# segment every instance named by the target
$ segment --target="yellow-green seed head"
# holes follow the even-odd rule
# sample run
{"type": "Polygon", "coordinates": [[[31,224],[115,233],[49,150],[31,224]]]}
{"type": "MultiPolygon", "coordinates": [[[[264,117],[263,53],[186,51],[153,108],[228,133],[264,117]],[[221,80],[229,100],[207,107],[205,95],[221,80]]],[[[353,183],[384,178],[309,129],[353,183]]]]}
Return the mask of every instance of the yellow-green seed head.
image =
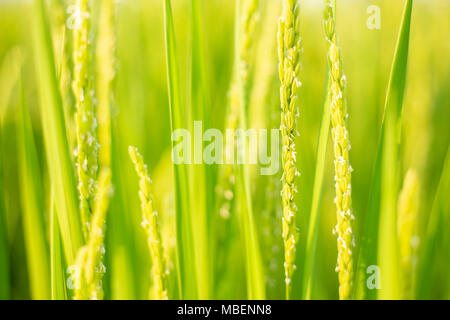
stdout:
{"type": "Polygon", "coordinates": [[[346,109],[344,93],[345,76],[343,72],[341,53],[337,43],[337,38],[335,32],[335,20],[333,7],[330,0],[326,0],[324,11],[324,30],[328,47],[328,63],[330,74],[330,102],[333,147],[334,151],[335,183],[336,195],[335,200],[337,212],[337,226],[336,226],[338,254],[337,268],[339,283],[339,295],[340,299],[349,299],[350,297],[353,284],[354,267],[353,266],[353,250],[354,242],[352,226],[353,217],[351,199],[351,173],[352,169],[349,162],[349,151],[350,147],[349,138],[346,121],[346,109]]]}
{"type": "MultiPolygon", "coordinates": [[[[229,94],[229,103],[226,121],[225,128],[234,130],[238,127],[240,119],[239,114],[241,101],[247,101],[247,95],[249,80],[250,67],[252,50],[254,42],[256,25],[259,19],[259,14],[258,10],[259,4],[259,0],[244,0],[242,4],[240,29],[239,60],[235,62],[235,68],[229,94]],[[242,91],[240,85],[242,86],[242,91]]],[[[234,167],[230,165],[224,165],[221,170],[217,190],[221,201],[219,211],[221,217],[228,218],[233,205],[234,195],[234,167]]],[[[235,155],[236,153],[235,142],[234,138],[225,140],[225,163],[227,163],[226,154],[229,153],[235,155]]]]}
{"type": "Polygon", "coordinates": [[[103,263],[104,251],[104,240],[106,224],[106,215],[108,210],[111,191],[111,170],[107,168],[101,171],[99,177],[99,185],[97,194],[95,198],[95,204],[93,214],[90,223],[91,226],[87,244],[80,249],[78,254],[77,265],[79,269],[79,275],[74,298],[78,300],[83,299],[89,299],[96,300],[103,299],[103,288],[102,281],[105,271],[105,267],[103,263]]]}
{"type": "Polygon", "coordinates": [[[296,180],[296,176],[299,175],[295,164],[296,160],[296,154],[295,141],[297,134],[298,102],[297,94],[298,90],[301,85],[299,78],[301,46],[301,42],[299,26],[300,22],[299,9],[299,5],[297,1],[289,0],[284,1],[283,13],[278,22],[278,33],[277,37],[278,45],[280,88],[281,118],[282,149],[283,175],[282,197],[283,207],[282,232],[284,243],[286,294],[288,299],[290,295],[292,275],[295,269],[295,256],[297,237],[298,237],[295,219],[297,209],[295,203],[295,196],[297,192],[296,180]]]}
{"type": "Polygon", "coordinates": [[[157,213],[153,207],[153,202],[151,192],[151,180],[148,173],[147,167],[144,163],[143,158],[135,147],[129,146],[129,153],[139,178],[139,195],[141,203],[141,207],[143,218],[142,225],[145,230],[147,237],[153,266],[152,269],[153,291],[150,295],[156,299],[161,300],[169,299],[168,298],[166,283],[166,272],[161,238],[159,230],[157,213]]]}
{"type": "Polygon", "coordinates": [[[72,85],[75,99],[76,109],[75,121],[76,125],[76,135],[77,147],[75,152],[78,177],[78,186],[80,201],[80,209],[83,229],[85,237],[88,238],[89,228],[89,220],[92,214],[93,198],[96,192],[96,183],[98,167],[98,150],[99,146],[96,139],[96,133],[97,125],[94,105],[95,101],[90,69],[91,69],[91,44],[90,39],[91,9],[89,0],[77,0],[76,4],[77,16],[77,20],[74,26],[74,52],[73,56],[74,64],[74,79],[72,85]]]}

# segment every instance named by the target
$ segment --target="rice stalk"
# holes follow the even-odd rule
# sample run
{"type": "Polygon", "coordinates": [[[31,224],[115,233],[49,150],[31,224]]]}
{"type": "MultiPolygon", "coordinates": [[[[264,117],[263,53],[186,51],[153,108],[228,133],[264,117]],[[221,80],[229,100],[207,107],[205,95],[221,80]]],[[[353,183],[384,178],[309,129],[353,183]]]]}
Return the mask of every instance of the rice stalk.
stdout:
{"type": "MultiPolygon", "coordinates": [[[[218,167],[217,179],[215,189],[215,220],[213,226],[215,229],[215,246],[222,249],[214,251],[217,252],[216,263],[216,270],[217,274],[233,274],[233,269],[229,267],[230,259],[234,258],[231,253],[233,249],[230,238],[238,238],[239,233],[239,217],[233,213],[239,212],[239,204],[236,200],[238,195],[237,180],[239,178],[236,166],[234,164],[236,152],[235,136],[227,136],[225,140],[223,157],[224,163],[218,167]]],[[[241,57],[249,58],[250,53],[242,53],[246,50],[251,51],[253,45],[255,32],[254,27],[258,18],[257,15],[258,10],[257,5],[257,1],[249,0],[251,1],[235,1],[235,25],[235,42],[233,68],[231,80],[228,89],[224,129],[235,130],[239,125],[240,115],[240,94],[239,82],[240,75],[241,57]],[[242,45],[238,35],[247,39],[246,46],[242,45]],[[241,21],[247,26],[246,30],[239,25],[241,21]]],[[[246,60],[242,64],[245,70],[247,70],[251,62],[246,60]]],[[[249,282],[247,284],[248,293],[251,291],[249,282]]],[[[249,71],[244,71],[247,75],[249,71]]],[[[250,263],[246,263],[247,268],[250,263]]],[[[219,282],[219,286],[223,284],[219,282]]]]}
{"type": "MultiPolygon", "coordinates": [[[[261,2],[261,21],[265,22],[258,25],[258,36],[255,41],[252,66],[252,85],[249,100],[249,127],[252,129],[269,131],[279,127],[279,97],[273,93],[279,85],[277,65],[273,63],[277,58],[277,23],[282,7],[279,1],[261,2]]],[[[277,298],[279,293],[279,282],[283,280],[284,267],[279,263],[283,258],[283,242],[281,234],[281,221],[282,215],[281,204],[279,197],[281,186],[280,178],[275,174],[268,176],[259,174],[263,165],[256,165],[251,167],[251,182],[254,199],[263,197],[265,201],[255,201],[255,215],[261,247],[261,251],[264,268],[264,276],[266,283],[266,294],[268,299],[277,298]]],[[[260,152],[275,153],[274,146],[259,143],[260,152]]]]}
{"type": "Polygon", "coordinates": [[[105,251],[104,243],[106,224],[106,218],[108,210],[111,192],[111,172],[109,168],[105,168],[100,171],[99,178],[99,184],[97,193],[95,199],[95,204],[92,217],[90,221],[90,227],[88,240],[86,245],[80,248],[77,259],[79,270],[78,282],[75,290],[74,299],[78,300],[82,299],[101,300],[104,296],[102,279],[106,270],[103,262],[105,251]]]}
{"type": "Polygon", "coordinates": [[[139,187],[140,185],[139,195],[141,203],[142,219],[142,225],[146,232],[152,263],[152,272],[153,288],[154,292],[151,292],[150,297],[154,297],[158,300],[167,300],[168,298],[166,280],[166,273],[161,235],[160,236],[158,221],[158,213],[154,209],[151,191],[151,180],[149,176],[147,167],[144,162],[142,155],[138,152],[137,148],[129,146],[129,151],[130,157],[135,166],[136,171],[139,178],[139,187]]]}
{"type": "Polygon", "coordinates": [[[52,45],[52,39],[45,8],[45,0],[35,0],[34,5],[35,21],[34,28],[35,34],[33,38],[35,51],[35,62],[39,79],[40,112],[42,120],[47,160],[51,183],[54,186],[58,220],[61,232],[64,251],[66,261],[69,266],[75,261],[78,249],[83,245],[83,234],[80,224],[80,220],[77,207],[75,180],[70,156],[63,112],[63,107],[58,84],[52,45]]]}
{"type": "Polygon", "coordinates": [[[414,286],[413,282],[416,268],[417,257],[418,235],[417,235],[419,188],[419,181],[417,173],[415,169],[409,169],[406,174],[404,180],[403,187],[400,193],[398,201],[397,233],[399,244],[399,250],[401,270],[402,280],[401,278],[402,288],[401,295],[402,299],[412,299],[412,289],[414,286]]]}
{"type": "Polygon", "coordinates": [[[113,0],[102,0],[100,10],[98,34],[96,50],[97,97],[98,97],[97,117],[98,121],[98,139],[101,147],[99,150],[99,163],[101,167],[110,167],[111,161],[111,118],[112,92],[112,86],[115,74],[114,67],[115,36],[114,33],[114,16],[115,6],[113,0]]]}
{"type": "Polygon", "coordinates": [[[260,237],[262,245],[262,251],[263,261],[265,268],[265,278],[267,290],[267,299],[278,299],[280,292],[284,293],[284,288],[279,288],[279,283],[283,284],[284,276],[284,268],[279,262],[284,260],[283,241],[281,232],[282,210],[282,205],[279,200],[281,185],[280,179],[276,175],[268,177],[264,184],[265,188],[262,193],[266,200],[261,211],[261,216],[259,221],[260,237]]]}
{"type": "Polygon", "coordinates": [[[92,214],[93,206],[93,199],[96,192],[96,182],[98,167],[98,144],[96,138],[96,132],[97,124],[95,115],[94,100],[94,91],[92,86],[91,65],[91,47],[90,32],[92,15],[90,1],[88,0],[77,0],[76,4],[77,16],[77,20],[74,27],[74,51],[73,55],[74,65],[74,73],[73,90],[75,98],[76,112],[75,118],[77,147],[75,151],[76,159],[76,165],[78,177],[78,187],[80,202],[80,210],[82,226],[85,237],[87,238],[89,233],[89,221],[92,214]]]}
{"type": "Polygon", "coordinates": [[[168,298],[177,297],[172,293],[176,293],[176,286],[177,278],[169,275],[174,274],[176,257],[175,255],[176,247],[176,242],[174,226],[175,220],[173,201],[173,179],[168,179],[172,174],[172,168],[170,156],[170,152],[165,152],[156,167],[154,168],[152,178],[152,192],[154,208],[159,208],[160,211],[164,213],[158,220],[160,231],[163,255],[163,259],[167,276],[167,291],[172,294],[168,298]]]}
{"type": "Polygon", "coordinates": [[[278,36],[279,75],[281,83],[280,91],[281,109],[282,160],[283,169],[282,186],[283,213],[282,224],[282,234],[284,242],[284,260],[286,291],[286,298],[289,299],[291,294],[292,278],[295,268],[295,259],[296,245],[298,238],[298,233],[296,225],[296,219],[297,209],[295,201],[297,191],[296,178],[299,174],[295,164],[296,160],[296,152],[295,141],[298,134],[297,129],[297,119],[299,115],[298,90],[302,84],[299,79],[300,69],[300,59],[302,42],[300,35],[300,11],[299,2],[295,0],[285,0],[282,15],[278,23],[278,36]]]}
{"type": "Polygon", "coordinates": [[[241,227],[241,232],[245,248],[247,291],[247,295],[249,299],[264,299],[266,295],[265,289],[264,272],[258,236],[253,209],[250,175],[249,158],[249,150],[248,145],[243,134],[248,128],[248,85],[247,81],[248,77],[248,65],[243,52],[246,45],[246,34],[241,31],[247,29],[247,25],[250,26],[248,19],[243,20],[241,14],[243,9],[243,16],[247,16],[247,12],[252,12],[257,4],[252,2],[242,2],[238,0],[236,4],[235,25],[235,61],[240,61],[235,66],[239,105],[239,117],[240,133],[237,137],[239,147],[237,152],[241,152],[244,156],[244,163],[237,166],[237,172],[236,189],[239,196],[239,220],[241,227]]]}
{"type": "Polygon", "coordinates": [[[69,58],[70,54],[68,29],[66,25],[65,6],[64,0],[51,0],[49,6],[49,16],[51,20],[50,23],[53,41],[53,47],[57,72],[57,76],[59,84],[59,90],[61,95],[64,112],[64,117],[68,136],[69,144],[71,150],[75,149],[76,132],[74,118],[74,108],[73,93],[71,87],[71,81],[72,83],[69,58]]]}
{"type": "MultiPolygon", "coordinates": [[[[239,41],[236,42],[237,47],[236,49],[238,53],[235,60],[232,78],[232,82],[230,87],[225,124],[225,128],[234,130],[238,127],[240,120],[240,111],[241,97],[246,105],[247,104],[249,87],[249,76],[251,64],[250,58],[254,44],[256,25],[259,19],[259,0],[245,0],[236,2],[236,6],[240,7],[239,10],[240,14],[234,18],[240,19],[239,36],[239,41]],[[240,84],[243,86],[241,91],[240,84]]],[[[227,156],[234,155],[236,150],[234,138],[232,139],[226,139],[224,148],[225,152],[225,165],[221,166],[219,174],[219,182],[216,189],[219,199],[219,213],[222,218],[227,219],[229,218],[233,209],[235,197],[235,192],[236,174],[234,166],[227,164],[227,156]]]]}
{"type": "Polygon", "coordinates": [[[324,12],[324,26],[328,49],[328,65],[330,72],[330,83],[332,136],[334,151],[335,179],[337,219],[338,223],[335,231],[338,236],[338,254],[337,271],[339,275],[339,296],[342,300],[350,298],[353,282],[353,255],[354,239],[352,225],[353,216],[351,198],[351,175],[352,169],[349,162],[349,157],[350,143],[346,120],[348,118],[347,109],[345,98],[345,89],[346,81],[343,69],[342,55],[341,50],[338,45],[335,22],[335,11],[331,0],[326,0],[324,12]]]}

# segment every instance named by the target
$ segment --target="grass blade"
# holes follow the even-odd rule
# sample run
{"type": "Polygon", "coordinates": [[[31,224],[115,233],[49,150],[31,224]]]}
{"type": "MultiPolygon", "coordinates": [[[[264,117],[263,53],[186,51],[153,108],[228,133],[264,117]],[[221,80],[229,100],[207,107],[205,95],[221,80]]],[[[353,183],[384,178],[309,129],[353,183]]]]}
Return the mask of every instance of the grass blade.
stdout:
{"type": "Polygon", "coordinates": [[[63,254],[61,246],[61,240],[59,228],[56,211],[56,206],[54,198],[54,191],[52,190],[50,205],[51,205],[50,216],[50,259],[51,281],[51,300],[62,300],[66,299],[64,271],[63,258],[63,254]]]}
{"type": "Polygon", "coordinates": [[[396,225],[397,219],[397,199],[399,191],[399,178],[400,170],[399,151],[401,120],[401,115],[406,78],[409,44],[409,40],[412,6],[412,0],[408,0],[405,5],[400,32],[394,57],[388,88],[385,107],[385,127],[382,157],[380,220],[378,244],[378,261],[381,273],[381,288],[379,292],[379,297],[383,299],[396,299],[400,297],[399,274],[399,265],[397,247],[397,229],[396,225]]]}
{"type": "Polygon", "coordinates": [[[448,148],[447,154],[445,160],[434,201],[432,207],[426,232],[425,243],[421,253],[418,274],[418,282],[416,290],[416,297],[420,299],[429,299],[432,283],[430,275],[433,267],[432,263],[437,258],[439,241],[445,231],[445,220],[449,218],[449,213],[448,194],[450,194],[450,148],[448,148]]]}
{"type": "Polygon", "coordinates": [[[18,157],[20,164],[21,195],[23,206],[23,224],[26,248],[28,269],[30,279],[31,295],[33,299],[49,299],[51,295],[50,292],[50,277],[49,254],[44,225],[44,207],[39,163],[28,110],[25,99],[25,94],[20,84],[20,109],[18,115],[17,135],[19,140],[19,146],[18,157]]]}
{"type": "MultiPolygon", "coordinates": [[[[197,286],[197,275],[195,272],[194,246],[191,231],[192,229],[189,212],[189,183],[185,164],[174,164],[174,184],[175,188],[174,193],[176,218],[177,252],[177,267],[179,275],[180,298],[185,299],[191,299],[196,298],[198,293],[197,286]]],[[[181,106],[181,97],[179,83],[178,59],[176,49],[175,33],[174,29],[171,2],[170,0],[164,0],[164,28],[166,49],[167,74],[169,98],[171,125],[171,131],[182,128],[183,126],[184,113],[181,106]]],[[[172,140],[172,148],[174,142],[172,140]]]]}
{"type": "Polygon", "coordinates": [[[413,0],[406,0],[401,25],[394,56],[387,92],[384,114],[371,189],[369,204],[365,225],[365,231],[362,240],[357,277],[359,286],[356,293],[356,298],[375,298],[375,290],[368,290],[364,280],[367,265],[379,265],[382,279],[380,295],[381,298],[397,298],[399,289],[397,279],[398,266],[396,250],[396,246],[391,244],[396,243],[396,201],[399,187],[398,183],[399,165],[398,145],[400,134],[401,115],[406,78],[412,5],[413,0]],[[378,242],[378,252],[374,249],[378,242]]]}
{"type": "Polygon", "coordinates": [[[166,263],[163,251],[163,245],[161,235],[158,215],[154,208],[151,179],[150,178],[147,167],[142,156],[139,152],[136,147],[129,146],[129,151],[130,157],[136,169],[136,172],[139,178],[139,195],[141,203],[141,208],[143,219],[142,225],[146,233],[152,265],[151,273],[153,282],[149,295],[150,299],[164,300],[168,299],[166,263]]]}
{"type": "MultiPolygon", "coordinates": [[[[202,160],[200,165],[195,162],[189,166],[190,180],[190,190],[196,190],[196,193],[190,192],[191,215],[192,223],[193,241],[195,253],[195,263],[197,275],[202,275],[197,277],[198,296],[201,300],[210,298],[210,284],[213,278],[211,273],[212,269],[211,265],[210,254],[208,230],[208,212],[214,212],[211,208],[211,201],[208,201],[207,182],[207,169],[202,160]]],[[[206,85],[203,62],[203,40],[199,0],[191,0],[189,3],[190,7],[191,21],[190,31],[191,61],[190,93],[191,97],[190,101],[191,121],[198,121],[202,121],[203,127],[208,128],[208,117],[207,98],[208,90],[206,85]]],[[[193,122],[187,125],[194,133],[193,122]]],[[[202,154],[195,154],[193,158],[201,158],[202,154]]],[[[202,153],[203,147],[200,150],[202,153]]]]}
{"type": "MultiPolygon", "coordinates": [[[[0,70],[0,155],[5,155],[8,150],[6,141],[2,139],[8,135],[6,130],[4,130],[4,120],[8,112],[7,108],[14,89],[19,78],[23,63],[23,58],[19,49],[13,47],[6,55],[3,60],[0,70]]],[[[10,255],[7,234],[6,215],[7,217],[6,204],[6,186],[8,185],[3,170],[5,163],[1,160],[7,160],[0,156],[0,299],[10,299],[10,255]]]]}
{"type": "MultiPolygon", "coordinates": [[[[10,266],[9,261],[9,251],[7,238],[4,211],[4,196],[3,192],[4,188],[3,174],[2,157],[0,157],[0,299],[3,300],[9,299],[10,295],[10,274],[9,270],[10,266]]],[[[3,143],[2,138],[3,133],[1,119],[0,122],[0,152],[3,153],[3,143]]]]}
{"type": "Polygon", "coordinates": [[[56,75],[51,36],[45,9],[45,0],[34,0],[35,16],[35,25],[34,29],[36,33],[34,38],[37,73],[40,77],[39,82],[40,103],[46,149],[47,161],[51,180],[54,187],[58,218],[61,231],[66,261],[70,265],[74,262],[78,249],[83,245],[83,238],[77,204],[74,171],[70,156],[65,127],[62,104],[56,75]]]}
{"type": "MultiPolygon", "coordinates": [[[[322,198],[323,185],[325,168],[326,152],[330,128],[330,108],[329,106],[331,99],[330,95],[328,94],[329,88],[329,79],[326,86],[326,96],[323,108],[322,117],[319,132],[316,163],[314,178],[313,192],[307,239],[305,255],[303,282],[303,299],[311,299],[312,289],[313,272],[315,260],[317,240],[319,229],[320,215],[321,211],[320,206],[322,198]]],[[[327,70],[327,80],[329,78],[327,70]]]]}
{"type": "Polygon", "coordinates": [[[119,133],[117,121],[113,121],[111,128],[111,156],[112,184],[115,188],[114,195],[111,200],[110,211],[107,217],[108,232],[106,234],[106,254],[105,258],[107,265],[107,269],[111,270],[111,273],[105,275],[105,283],[109,277],[110,281],[111,290],[109,294],[112,299],[136,299],[138,290],[138,282],[132,260],[133,255],[135,248],[133,238],[128,235],[134,232],[130,223],[126,203],[126,189],[127,185],[121,174],[124,166],[121,156],[121,152],[124,148],[120,143],[119,133]]]}
{"type": "MultiPolygon", "coordinates": [[[[244,164],[238,166],[238,183],[237,187],[239,191],[240,203],[240,218],[245,248],[247,284],[247,294],[249,299],[265,299],[265,285],[262,261],[257,231],[256,231],[251,194],[250,181],[250,170],[248,162],[248,157],[249,149],[244,140],[246,138],[241,135],[238,139],[242,142],[243,154],[246,156],[244,164]]],[[[247,117],[248,109],[247,92],[247,84],[243,84],[243,77],[240,71],[240,64],[236,64],[238,72],[239,103],[240,107],[239,109],[241,132],[246,132],[248,126],[247,117]]],[[[240,61],[241,54],[240,19],[241,15],[240,11],[241,7],[241,1],[236,1],[235,50],[235,57],[236,61],[240,61]]]]}

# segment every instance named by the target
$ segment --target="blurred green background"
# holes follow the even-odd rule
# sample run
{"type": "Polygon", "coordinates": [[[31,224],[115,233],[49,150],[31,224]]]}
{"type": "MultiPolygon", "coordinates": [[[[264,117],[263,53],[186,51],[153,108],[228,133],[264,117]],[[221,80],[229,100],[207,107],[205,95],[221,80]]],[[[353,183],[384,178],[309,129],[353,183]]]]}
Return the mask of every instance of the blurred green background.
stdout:
{"type": "MultiPolygon", "coordinates": [[[[129,145],[137,146],[146,159],[153,180],[155,205],[162,220],[161,226],[167,258],[171,267],[170,288],[175,292],[173,209],[173,188],[170,153],[170,130],[163,22],[163,1],[118,0],[115,19],[116,37],[116,55],[113,94],[113,172],[114,192],[107,221],[106,252],[105,298],[146,299],[148,295],[150,262],[144,231],[140,226],[141,222],[137,179],[127,151],[129,145]]],[[[22,220],[23,203],[19,175],[17,133],[20,86],[22,82],[31,119],[40,167],[40,184],[46,209],[43,215],[49,229],[50,191],[37,89],[40,79],[33,62],[32,1],[0,1],[0,291],[0,298],[31,299],[22,220]]],[[[416,0],[413,9],[407,81],[404,103],[401,153],[402,176],[411,166],[417,169],[420,183],[419,238],[423,239],[450,140],[450,0],[416,0]]],[[[343,53],[344,69],[348,80],[347,93],[353,174],[353,206],[356,218],[356,237],[360,237],[366,211],[388,80],[404,1],[380,0],[338,0],[337,31],[343,53]],[[365,23],[370,15],[366,9],[372,4],[380,7],[381,29],[370,30],[365,23]]],[[[297,253],[297,265],[301,268],[311,202],[317,143],[326,81],[326,47],[322,27],[322,8],[320,0],[301,0],[303,48],[301,82],[298,151],[298,166],[301,176],[298,181],[298,225],[300,237],[297,253]]],[[[227,0],[200,0],[204,38],[206,76],[210,89],[211,127],[223,128],[233,66],[234,2],[227,0]]],[[[281,199],[278,194],[280,174],[273,177],[258,178],[251,188],[263,260],[267,298],[284,299],[283,254],[281,234],[281,199]]],[[[259,81],[268,81],[264,98],[251,104],[251,125],[275,128],[279,125],[279,107],[276,48],[276,22],[281,11],[281,1],[263,0],[252,58],[255,62],[251,70],[253,89],[259,81]]],[[[330,142],[328,146],[323,199],[312,298],[335,299],[339,296],[336,271],[336,238],[331,232],[335,224],[333,155],[330,142]]],[[[225,235],[220,233],[226,222],[218,219],[216,227],[223,240],[209,259],[215,262],[213,298],[246,298],[244,254],[236,224],[227,227],[225,235]]],[[[438,243],[439,253],[429,265],[430,298],[450,299],[450,237],[444,232],[438,243]]],[[[187,0],[173,0],[173,5],[182,87],[186,92],[188,55],[187,0]]],[[[70,16],[58,0],[47,1],[55,38],[62,39],[59,27],[70,16]]],[[[72,91],[68,89],[62,96],[68,101],[66,115],[74,115],[72,91]]],[[[297,272],[294,277],[293,298],[300,298],[301,273],[297,272]]],[[[67,29],[65,44],[71,48],[70,33],[67,29]]],[[[70,71],[72,63],[70,54],[66,62],[70,71]]],[[[450,226],[448,222],[440,227],[447,231],[450,226]]],[[[98,16],[98,5],[94,3],[94,13],[98,16]]],[[[214,190],[209,190],[213,199],[217,198],[214,190]]],[[[211,216],[219,216],[219,212],[210,212],[211,216]]],[[[69,138],[74,129],[69,128],[69,138]]],[[[257,93],[252,99],[261,98],[257,93]]]]}

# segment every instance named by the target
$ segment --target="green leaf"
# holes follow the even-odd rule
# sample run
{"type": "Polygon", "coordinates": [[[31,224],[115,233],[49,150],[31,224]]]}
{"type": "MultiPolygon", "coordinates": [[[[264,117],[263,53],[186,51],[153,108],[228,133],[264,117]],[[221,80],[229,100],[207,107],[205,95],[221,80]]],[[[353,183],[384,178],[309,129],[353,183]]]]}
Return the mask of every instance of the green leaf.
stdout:
{"type": "Polygon", "coordinates": [[[50,258],[51,280],[51,296],[52,300],[62,300],[66,299],[65,283],[63,257],[63,253],[61,247],[61,240],[59,228],[56,211],[56,204],[54,198],[54,190],[52,190],[50,205],[51,205],[50,216],[50,258]]]}
{"type": "MultiPolygon", "coordinates": [[[[5,300],[9,299],[10,295],[10,280],[9,251],[7,238],[4,211],[4,197],[3,193],[4,187],[3,174],[2,157],[0,157],[0,300],[5,300]]],[[[3,140],[2,142],[3,135],[2,124],[0,121],[0,153],[4,153],[3,146],[3,140]]]]}
{"type": "MultiPolygon", "coordinates": [[[[237,188],[239,192],[238,196],[240,203],[240,220],[244,242],[246,262],[247,290],[247,295],[250,300],[256,299],[260,300],[265,298],[265,280],[259,241],[255,223],[250,184],[250,170],[247,157],[243,164],[238,165],[238,171],[237,188]]],[[[237,77],[239,90],[240,118],[240,125],[241,133],[246,131],[248,127],[247,117],[248,109],[247,92],[248,88],[242,82],[241,71],[239,73],[240,63],[236,63],[234,67],[238,68],[237,77]]],[[[235,61],[240,61],[241,40],[240,35],[240,16],[241,0],[236,0],[235,31],[235,61]]],[[[249,148],[242,133],[238,138],[242,143],[243,153],[248,157],[249,148]]]]}
{"type": "Polygon", "coordinates": [[[42,191],[42,180],[40,174],[40,168],[28,110],[25,99],[25,94],[21,84],[19,93],[20,97],[20,107],[18,115],[17,135],[19,143],[18,154],[20,172],[21,192],[23,219],[23,232],[25,239],[25,244],[29,277],[30,279],[31,295],[33,299],[49,299],[51,295],[50,292],[50,277],[49,254],[48,243],[47,245],[44,223],[44,207],[42,191]]]}
{"type": "Polygon", "coordinates": [[[399,297],[398,268],[398,263],[396,231],[396,203],[399,186],[399,144],[401,124],[401,118],[406,78],[412,5],[413,0],[406,0],[403,15],[393,61],[387,92],[384,115],[372,182],[367,215],[364,229],[358,266],[356,298],[375,298],[376,291],[378,291],[379,297],[385,299],[395,299],[399,297]],[[381,274],[381,290],[367,290],[366,282],[366,268],[371,265],[379,265],[381,274]]]}
{"type": "Polygon", "coordinates": [[[320,126],[317,150],[316,166],[315,169],[313,190],[311,210],[309,222],[306,246],[304,267],[303,274],[303,299],[311,299],[313,274],[315,261],[317,240],[319,229],[322,196],[325,167],[326,153],[330,127],[330,118],[331,114],[330,107],[331,97],[328,93],[329,89],[329,76],[327,70],[327,79],[328,79],[325,91],[326,98],[323,107],[322,117],[320,126]]]}
{"type": "Polygon", "coordinates": [[[63,110],[55,68],[55,61],[53,53],[51,34],[48,23],[44,0],[34,0],[34,9],[35,23],[33,28],[35,32],[34,40],[35,58],[39,87],[41,115],[43,126],[47,160],[51,182],[54,187],[57,211],[66,261],[70,265],[74,262],[78,249],[83,245],[83,238],[77,204],[77,193],[75,181],[74,169],[71,160],[67,138],[63,110]]]}
{"type": "MultiPolygon", "coordinates": [[[[207,182],[207,172],[211,175],[211,171],[206,166],[203,159],[200,165],[196,163],[189,165],[190,190],[197,190],[190,193],[191,217],[191,222],[195,255],[195,263],[197,278],[198,297],[201,299],[206,299],[210,298],[211,290],[210,285],[212,282],[212,261],[209,257],[211,252],[208,232],[209,228],[208,217],[208,212],[213,212],[211,205],[211,201],[208,201],[207,182]]],[[[207,121],[209,110],[207,105],[209,89],[205,80],[203,47],[202,43],[203,39],[199,0],[189,0],[190,18],[190,53],[191,57],[190,84],[190,113],[188,126],[190,132],[194,132],[193,121],[201,121],[202,125],[202,132],[208,125],[207,121]]],[[[199,150],[194,150],[195,155],[193,157],[202,159],[203,155],[203,147],[199,150]]]]}
{"type": "Polygon", "coordinates": [[[447,196],[450,194],[450,146],[447,151],[447,152],[438,186],[433,203],[427,227],[423,249],[421,250],[420,255],[418,274],[418,281],[415,295],[419,299],[430,299],[432,284],[432,275],[434,261],[438,258],[439,241],[444,233],[449,231],[445,227],[449,225],[445,222],[450,220],[450,204],[447,196]]]}
{"type": "MultiPolygon", "coordinates": [[[[175,200],[177,255],[177,268],[179,279],[180,299],[193,299],[198,296],[197,279],[197,275],[195,269],[194,243],[192,237],[192,230],[190,212],[189,193],[190,195],[188,176],[185,164],[177,164],[173,163],[174,177],[174,184],[175,188],[174,193],[175,200]]],[[[181,103],[181,93],[179,83],[179,64],[176,49],[176,45],[171,4],[171,0],[164,0],[164,29],[166,50],[167,76],[169,97],[171,130],[172,134],[177,129],[183,128],[185,116],[181,103]]],[[[172,141],[172,149],[174,146],[174,141],[172,141]]]]}
{"type": "Polygon", "coordinates": [[[114,187],[114,195],[111,200],[110,211],[107,217],[107,231],[105,235],[106,251],[105,255],[106,268],[111,271],[105,274],[105,283],[110,280],[110,298],[115,299],[138,299],[138,280],[133,263],[139,263],[139,259],[133,260],[136,256],[133,237],[129,235],[136,232],[130,224],[129,210],[126,203],[126,197],[127,181],[123,179],[123,170],[124,164],[121,158],[121,151],[126,149],[121,147],[117,122],[113,120],[111,128],[111,158],[112,184],[114,187]]]}

